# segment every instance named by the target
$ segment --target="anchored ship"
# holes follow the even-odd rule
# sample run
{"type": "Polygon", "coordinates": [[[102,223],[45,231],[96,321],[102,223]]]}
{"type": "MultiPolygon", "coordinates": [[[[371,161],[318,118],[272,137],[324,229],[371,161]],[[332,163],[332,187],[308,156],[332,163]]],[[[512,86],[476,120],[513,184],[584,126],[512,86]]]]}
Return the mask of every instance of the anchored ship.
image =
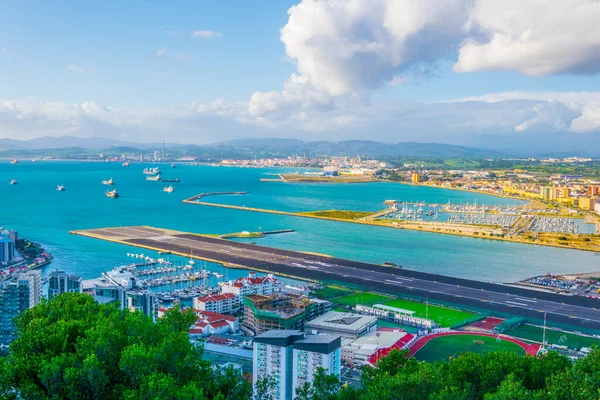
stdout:
{"type": "Polygon", "coordinates": [[[9,184],[14,185],[18,184],[17,183],[17,180],[13,180],[15,179],[11,180],[10,179],[9,184]]]}
{"type": "Polygon", "coordinates": [[[150,181],[161,181],[161,176],[159,172],[158,174],[157,174],[153,176],[149,176],[145,179],[147,180],[150,181]]]}
{"type": "Polygon", "coordinates": [[[119,194],[117,190],[115,188],[114,190],[106,192],[106,196],[110,198],[115,198],[115,199],[119,197],[119,194]]]}
{"type": "Polygon", "coordinates": [[[114,185],[114,181],[112,177],[108,180],[104,180],[102,181],[103,185],[114,185]]]}
{"type": "Polygon", "coordinates": [[[174,191],[174,190],[173,186],[168,186],[163,188],[163,191],[169,193],[173,193],[174,191]]]}
{"type": "Polygon", "coordinates": [[[17,164],[20,162],[16,159],[12,159],[10,163],[13,164],[17,164]]]}
{"type": "Polygon", "coordinates": [[[146,175],[152,175],[159,174],[159,167],[154,167],[156,168],[145,168],[143,172],[146,175]]]}
{"type": "Polygon", "coordinates": [[[59,191],[64,192],[66,189],[64,185],[57,185],[56,190],[59,191]]]}

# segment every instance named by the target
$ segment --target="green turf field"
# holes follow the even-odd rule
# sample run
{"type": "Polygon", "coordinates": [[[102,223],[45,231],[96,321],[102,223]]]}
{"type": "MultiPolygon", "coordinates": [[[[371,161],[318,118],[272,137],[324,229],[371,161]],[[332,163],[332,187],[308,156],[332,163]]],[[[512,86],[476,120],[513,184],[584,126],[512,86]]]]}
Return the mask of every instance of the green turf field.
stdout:
{"type": "MultiPolygon", "coordinates": [[[[579,349],[582,347],[590,347],[594,344],[600,346],[600,339],[582,336],[555,330],[547,329],[547,343],[566,346],[572,349],[579,349]]],[[[515,337],[541,343],[543,335],[543,328],[536,326],[523,324],[509,331],[505,332],[505,334],[515,337]]]]}
{"type": "Polygon", "coordinates": [[[490,352],[505,351],[514,352],[521,355],[525,355],[525,350],[514,343],[502,340],[498,342],[496,338],[492,337],[473,335],[454,335],[452,336],[444,336],[433,339],[429,342],[419,351],[414,356],[417,360],[430,362],[435,361],[445,361],[462,353],[471,352],[484,354],[490,352]],[[485,344],[474,344],[473,340],[483,341],[485,344]]]}
{"type": "MultiPolygon", "coordinates": [[[[443,327],[449,327],[468,318],[475,316],[475,313],[467,312],[443,307],[437,306],[430,305],[429,304],[427,318],[438,323],[443,327]]],[[[385,305],[412,311],[414,311],[416,317],[422,318],[426,318],[426,304],[402,299],[395,299],[385,303],[385,305]]]]}
{"type": "Polygon", "coordinates": [[[334,286],[326,286],[326,287],[312,291],[316,296],[323,299],[331,299],[337,297],[341,297],[357,293],[356,291],[346,288],[334,286]]]}
{"type": "Polygon", "coordinates": [[[347,296],[330,299],[334,304],[354,306],[358,304],[365,305],[371,305],[376,304],[383,303],[393,298],[387,296],[370,293],[362,292],[364,293],[358,293],[347,296]]]}

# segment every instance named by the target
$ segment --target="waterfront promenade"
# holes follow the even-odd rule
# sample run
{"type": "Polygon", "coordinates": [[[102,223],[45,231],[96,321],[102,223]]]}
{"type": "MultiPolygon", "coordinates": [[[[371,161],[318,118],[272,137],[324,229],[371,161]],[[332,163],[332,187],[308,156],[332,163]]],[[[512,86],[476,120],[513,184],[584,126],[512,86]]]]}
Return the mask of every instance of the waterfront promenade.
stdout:
{"type": "Polygon", "coordinates": [[[321,282],[334,282],[363,287],[369,290],[394,295],[404,294],[464,305],[469,308],[503,313],[541,320],[546,310],[548,321],[589,329],[600,329],[600,300],[582,297],[558,295],[521,288],[463,279],[324,256],[236,242],[189,233],[142,226],[72,231],[73,234],[199,259],[222,264],[228,267],[250,269],[321,282]]]}

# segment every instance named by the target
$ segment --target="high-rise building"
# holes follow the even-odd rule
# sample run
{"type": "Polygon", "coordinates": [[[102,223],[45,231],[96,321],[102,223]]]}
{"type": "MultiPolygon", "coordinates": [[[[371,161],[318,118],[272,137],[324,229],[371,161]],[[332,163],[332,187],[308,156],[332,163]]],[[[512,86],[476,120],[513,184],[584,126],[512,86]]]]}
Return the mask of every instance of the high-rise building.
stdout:
{"type": "Polygon", "coordinates": [[[158,300],[156,296],[152,293],[146,290],[130,290],[126,292],[126,305],[122,309],[126,308],[133,312],[140,311],[152,318],[153,322],[157,319],[158,313],[158,300]]]}
{"type": "Polygon", "coordinates": [[[551,188],[546,186],[547,187],[540,187],[540,196],[542,200],[546,200],[547,201],[551,199],[551,188]]]}
{"type": "Polygon", "coordinates": [[[563,187],[561,190],[561,197],[564,198],[570,198],[571,194],[571,192],[570,188],[566,187],[563,187]]]}
{"type": "Polygon", "coordinates": [[[38,269],[21,273],[0,283],[0,345],[7,345],[15,338],[16,328],[14,324],[14,318],[27,309],[31,308],[39,303],[41,296],[41,288],[42,284],[41,273],[38,269]]]}
{"type": "Polygon", "coordinates": [[[552,187],[550,191],[550,200],[555,200],[561,197],[561,189],[558,187],[552,187]]]}
{"type": "Polygon", "coordinates": [[[590,196],[596,196],[600,195],[600,186],[590,186],[590,196]]]}
{"type": "Polygon", "coordinates": [[[257,381],[268,376],[274,379],[274,388],[271,395],[274,400],[291,400],[294,396],[296,388],[307,382],[312,382],[318,367],[324,368],[326,373],[339,375],[340,367],[340,356],[341,338],[329,335],[305,336],[300,330],[271,330],[254,337],[253,366],[253,384],[256,385],[257,381]]]}
{"type": "Polygon", "coordinates": [[[340,352],[341,344],[341,337],[330,335],[309,335],[304,338],[293,343],[293,367],[292,376],[293,398],[296,397],[296,390],[301,387],[306,383],[312,383],[319,367],[323,369],[326,374],[340,376],[341,358],[340,352]]]}
{"type": "Polygon", "coordinates": [[[587,210],[591,210],[593,211],[595,206],[596,200],[596,198],[592,197],[580,197],[579,199],[578,206],[580,209],[587,210]]]}
{"type": "Polygon", "coordinates": [[[5,235],[0,235],[0,264],[6,265],[10,263],[13,259],[15,254],[15,243],[9,236],[5,235]]]}
{"type": "Polygon", "coordinates": [[[55,270],[48,275],[48,299],[51,299],[56,296],[63,293],[82,293],[82,283],[83,279],[80,277],[65,273],[65,271],[59,270],[55,270]]]}
{"type": "Polygon", "coordinates": [[[420,175],[417,173],[412,173],[411,179],[412,183],[418,184],[419,182],[420,184],[421,179],[420,175]]]}

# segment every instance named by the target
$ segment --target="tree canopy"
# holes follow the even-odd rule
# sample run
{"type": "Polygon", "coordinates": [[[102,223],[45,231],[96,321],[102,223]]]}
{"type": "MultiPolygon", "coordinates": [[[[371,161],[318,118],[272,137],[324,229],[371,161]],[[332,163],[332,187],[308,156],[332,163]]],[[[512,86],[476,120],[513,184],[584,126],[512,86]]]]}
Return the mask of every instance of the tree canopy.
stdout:
{"type": "Polygon", "coordinates": [[[251,385],[232,369],[215,367],[202,358],[202,348],[189,343],[188,329],[197,317],[192,313],[170,311],[155,323],[143,313],[121,310],[114,306],[98,304],[91,296],[79,294],[63,294],[50,301],[46,301],[24,312],[16,321],[19,336],[11,345],[8,355],[0,360],[0,398],[5,399],[166,399],[229,399],[233,400],[249,398],[251,394],[251,385]]]}

